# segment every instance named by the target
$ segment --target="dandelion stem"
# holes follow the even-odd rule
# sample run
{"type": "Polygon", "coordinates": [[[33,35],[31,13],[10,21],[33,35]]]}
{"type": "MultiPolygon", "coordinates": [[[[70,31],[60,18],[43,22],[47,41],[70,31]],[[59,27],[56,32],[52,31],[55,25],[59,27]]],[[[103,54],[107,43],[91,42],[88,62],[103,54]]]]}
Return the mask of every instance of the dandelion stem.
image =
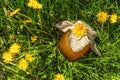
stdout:
{"type": "Polygon", "coordinates": [[[30,17],[24,14],[20,13],[18,13],[18,14],[27,18],[31,20],[32,20],[30,17]]]}
{"type": "Polygon", "coordinates": [[[39,9],[38,14],[38,23],[40,23],[40,29],[42,29],[42,22],[41,15],[41,11],[39,9]]]}
{"type": "Polygon", "coordinates": [[[30,49],[30,42],[29,37],[30,39],[29,33],[27,33],[28,41],[28,49],[30,49]]]}
{"type": "Polygon", "coordinates": [[[101,28],[101,33],[105,32],[104,31],[104,23],[102,23],[101,28]]]}
{"type": "Polygon", "coordinates": [[[52,35],[45,31],[36,29],[35,28],[31,28],[32,30],[41,32],[48,35],[52,36],[52,35]]]}
{"type": "Polygon", "coordinates": [[[0,62],[0,64],[4,66],[6,68],[16,73],[17,73],[19,72],[5,65],[4,63],[0,62]]]}
{"type": "Polygon", "coordinates": [[[28,26],[25,25],[25,26],[32,35],[35,35],[33,33],[28,26]]]}

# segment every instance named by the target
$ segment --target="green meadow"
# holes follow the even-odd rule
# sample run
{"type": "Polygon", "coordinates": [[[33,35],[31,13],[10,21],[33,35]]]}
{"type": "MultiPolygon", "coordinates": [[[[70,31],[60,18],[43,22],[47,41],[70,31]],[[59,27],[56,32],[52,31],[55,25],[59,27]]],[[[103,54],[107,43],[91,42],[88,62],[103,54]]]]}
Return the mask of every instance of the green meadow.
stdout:
{"type": "MultiPolygon", "coordinates": [[[[43,5],[41,9],[35,9],[31,7],[28,6],[28,4],[29,0],[0,0],[0,80],[120,80],[120,1],[118,0],[38,0],[38,3],[40,3],[43,5]],[[60,38],[63,33],[55,27],[56,24],[60,22],[65,20],[68,21],[75,21],[82,20],[86,22],[88,24],[97,32],[97,36],[95,40],[97,47],[100,52],[102,56],[98,56],[93,52],[91,50],[88,52],[78,60],[74,62],[72,62],[68,60],[63,56],[58,48],[58,43],[60,38]],[[115,13],[117,14],[118,18],[116,23],[111,23],[110,21],[110,17],[103,23],[97,21],[97,14],[102,11],[106,12],[109,16],[115,13]],[[9,51],[10,47],[13,43],[18,43],[20,47],[20,50],[11,58],[9,56],[4,58],[10,59],[13,59],[11,61],[6,63],[3,58],[3,54],[7,51],[9,51]],[[33,61],[29,62],[27,62],[27,68],[24,69],[24,70],[20,68],[18,64],[21,59],[25,59],[25,54],[30,53],[34,59],[33,61]],[[62,74],[64,77],[64,79],[55,79],[56,74],[62,74]],[[10,17],[10,15],[15,9],[20,9],[19,12],[10,17]],[[31,39],[34,35],[35,40],[31,40],[31,39]],[[29,22],[25,22],[25,20],[32,20],[29,22]]],[[[26,66],[26,65],[23,65],[23,67],[26,66]]]]}

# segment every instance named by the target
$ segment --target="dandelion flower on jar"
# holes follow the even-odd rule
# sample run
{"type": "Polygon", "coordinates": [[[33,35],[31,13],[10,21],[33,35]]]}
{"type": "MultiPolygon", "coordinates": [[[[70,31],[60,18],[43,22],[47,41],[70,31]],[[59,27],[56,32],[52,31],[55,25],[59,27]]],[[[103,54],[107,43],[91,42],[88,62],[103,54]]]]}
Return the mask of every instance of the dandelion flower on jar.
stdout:
{"type": "Polygon", "coordinates": [[[116,23],[118,19],[118,17],[116,13],[113,13],[110,17],[110,23],[116,23]]]}
{"type": "Polygon", "coordinates": [[[31,41],[33,42],[37,40],[37,36],[31,36],[31,41]]]}
{"type": "Polygon", "coordinates": [[[29,53],[28,52],[25,56],[25,59],[29,61],[29,62],[33,62],[34,61],[34,57],[31,57],[33,56],[29,53]]]}
{"type": "Polygon", "coordinates": [[[10,15],[11,17],[18,13],[20,10],[18,7],[17,9],[10,13],[10,15]]]}
{"type": "Polygon", "coordinates": [[[58,73],[57,75],[56,73],[54,80],[65,80],[64,76],[63,75],[63,74],[58,73]]]}
{"type": "Polygon", "coordinates": [[[77,37],[82,37],[86,35],[87,33],[87,29],[84,24],[79,23],[77,24],[76,24],[74,28],[72,30],[73,34],[77,37]]]}
{"type": "Polygon", "coordinates": [[[28,5],[27,3],[28,7],[31,7],[35,9],[42,9],[42,5],[43,6],[40,2],[39,4],[36,0],[29,0],[28,5]]]}
{"type": "Polygon", "coordinates": [[[20,52],[20,45],[17,43],[13,43],[10,47],[9,49],[10,53],[16,53],[20,52]]]}
{"type": "Polygon", "coordinates": [[[98,23],[99,22],[103,22],[102,23],[106,22],[106,21],[108,18],[108,13],[101,11],[103,12],[99,12],[97,15],[98,20],[97,18],[98,23]]]}
{"type": "Polygon", "coordinates": [[[2,56],[3,61],[7,63],[11,62],[13,58],[12,54],[9,52],[7,51],[3,53],[2,56]]]}
{"type": "Polygon", "coordinates": [[[23,59],[21,59],[18,64],[18,66],[21,70],[26,71],[28,67],[28,64],[27,60],[23,59]]]}

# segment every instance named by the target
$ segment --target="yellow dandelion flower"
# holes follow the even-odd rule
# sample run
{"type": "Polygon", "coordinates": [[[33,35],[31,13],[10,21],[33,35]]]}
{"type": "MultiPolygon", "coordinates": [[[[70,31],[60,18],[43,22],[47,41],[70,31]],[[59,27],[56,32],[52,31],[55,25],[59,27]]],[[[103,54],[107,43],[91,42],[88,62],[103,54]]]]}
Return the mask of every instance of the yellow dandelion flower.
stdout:
{"type": "Polygon", "coordinates": [[[87,33],[87,29],[84,24],[83,24],[77,23],[79,24],[76,24],[74,28],[72,30],[73,34],[77,37],[82,37],[86,35],[87,33]]]}
{"type": "Polygon", "coordinates": [[[11,52],[9,53],[16,53],[20,52],[20,45],[17,43],[13,43],[10,47],[9,51],[11,52]]]}
{"type": "Polygon", "coordinates": [[[27,67],[28,69],[28,64],[27,60],[23,59],[21,59],[18,64],[18,67],[22,70],[26,71],[27,67]]]}
{"type": "Polygon", "coordinates": [[[2,55],[2,59],[4,60],[4,62],[8,63],[12,61],[13,58],[11,53],[7,51],[8,52],[4,52],[2,55]]]}
{"type": "Polygon", "coordinates": [[[98,22],[102,22],[102,23],[106,22],[106,21],[108,18],[108,13],[104,12],[99,12],[97,15],[98,19],[97,20],[98,22]]]}
{"type": "Polygon", "coordinates": [[[37,1],[35,0],[29,0],[29,2],[32,1],[37,1]]]}
{"type": "Polygon", "coordinates": [[[10,13],[10,15],[11,17],[19,12],[20,10],[18,7],[17,9],[10,13]]]}
{"type": "Polygon", "coordinates": [[[37,36],[31,36],[31,41],[33,42],[37,40],[37,36]]]}
{"type": "Polygon", "coordinates": [[[40,2],[39,4],[36,0],[30,0],[27,5],[29,6],[27,7],[31,7],[35,9],[42,9],[42,5],[43,6],[40,2]]]}
{"type": "Polygon", "coordinates": [[[32,20],[29,19],[27,20],[22,21],[25,23],[32,23],[32,20]]]}
{"type": "Polygon", "coordinates": [[[64,74],[59,74],[58,72],[57,76],[56,74],[54,80],[65,80],[64,76],[62,75],[64,74]]]}
{"type": "Polygon", "coordinates": [[[110,17],[110,22],[112,23],[116,23],[118,19],[118,17],[116,13],[113,13],[110,17]]]}
{"type": "Polygon", "coordinates": [[[28,52],[25,56],[25,59],[29,61],[30,62],[34,61],[34,57],[31,57],[33,56],[29,53],[28,52]]]}
{"type": "Polygon", "coordinates": [[[12,41],[14,39],[14,35],[10,35],[9,37],[12,41]]]}
{"type": "Polygon", "coordinates": [[[15,58],[17,54],[18,53],[11,53],[12,57],[15,58]]]}

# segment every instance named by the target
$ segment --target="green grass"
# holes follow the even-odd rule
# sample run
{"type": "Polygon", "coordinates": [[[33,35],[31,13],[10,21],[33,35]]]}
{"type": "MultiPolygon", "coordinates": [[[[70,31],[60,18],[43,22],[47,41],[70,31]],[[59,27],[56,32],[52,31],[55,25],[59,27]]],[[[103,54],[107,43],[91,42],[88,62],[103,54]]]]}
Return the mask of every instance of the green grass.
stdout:
{"type": "Polygon", "coordinates": [[[120,27],[119,23],[120,23],[118,19],[118,22],[114,24],[110,24],[109,19],[106,23],[102,24],[98,22],[97,21],[96,14],[100,11],[105,11],[109,13],[109,14],[116,13],[120,16],[120,5],[118,5],[120,2],[117,0],[63,0],[38,0],[43,4],[43,8],[40,10],[35,10],[27,6],[28,0],[3,0],[1,1],[0,2],[0,77],[4,80],[33,80],[33,78],[40,80],[53,80],[55,76],[57,73],[61,73],[65,76],[65,80],[120,80],[120,27]],[[62,33],[58,30],[55,28],[55,24],[63,20],[74,21],[80,20],[84,20],[86,22],[96,30],[98,34],[97,38],[95,40],[97,44],[97,46],[103,56],[99,57],[96,55],[91,51],[77,61],[75,62],[71,62],[64,58],[57,47],[58,42],[60,37],[62,33]],[[13,64],[7,64],[3,62],[2,57],[2,53],[7,50],[8,50],[10,45],[15,42],[16,42],[20,43],[21,47],[21,53],[19,53],[19,57],[13,61],[13,64]],[[17,66],[18,61],[22,58],[26,51],[32,53],[35,58],[34,62],[30,64],[28,69],[25,71],[20,70],[17,66]],[[10,17],[5,14],[5,12],[9,10],[14,10],[18,8],[22,9],[21,10],[20,13],[30,17],[33,21],[33,23],[29,24],[24,24],[22,21],[26,19],[26,17],[19,14],[14,15],[16,16],[10,17]],[[34,35],[38,35],[37,41],[33,42],[31,42],[30,37],[34,35]],[[14,35],[15,37],[14,41],[9,39],[10,34],[14,35]]]}

